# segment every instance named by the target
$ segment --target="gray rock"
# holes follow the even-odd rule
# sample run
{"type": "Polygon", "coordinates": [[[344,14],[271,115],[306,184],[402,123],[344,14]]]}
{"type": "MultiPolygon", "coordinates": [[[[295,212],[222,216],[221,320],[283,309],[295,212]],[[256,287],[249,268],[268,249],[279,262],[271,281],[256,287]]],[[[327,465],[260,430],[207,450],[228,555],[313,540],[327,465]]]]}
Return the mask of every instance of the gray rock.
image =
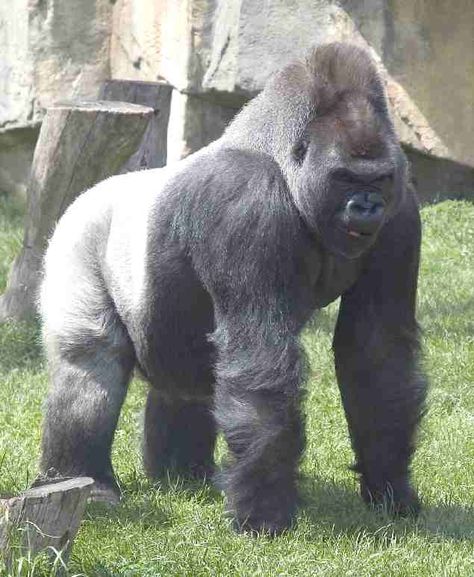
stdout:
{"type": "Polygon", "coordinates": [[[168,127],[168,162],[178,160],[199,149],[220,137],[227,125],[239,109],[222,105],[206,99],[201,96],[190,95],[174,90],[172,95],[170,117],[168,127]]]}
{"type": "Polygon", "coordinates": [[[74,98],[91,98],[96,96],[101,82],[110,75],[109,52],[112,5],[110,0],[63,0],[56,2],[37,0],[1,0],[0,9],[0,189],[10,191],[24,188],[27,181],[35,142],[45,108],[58,101],[74,98]],[[25,140],[25,128],[33,128],[25,140]]]}
{"type": "MultiPolygon", "coordinates": [[[[431,0],[190,0],[65,0],[58,2],[34,0],[3,0],[0,4],[0,122],[0,132],[37,123],[44,107],[55,101],[71,97],[95,97],[102,81],[107,78],[149,81],[164,79],[176,89],[170,123],[170,158],[180,158],[218,136],[237,109],[260,90],[269,76],[292,59],[303,57],[311,45],[336,40],[349,41],[368,48],[379,62],[386,84],[396,126],[404,146],[415,153],[414,172],[428,165],[420,157],[437,158],[444,171],[440,184],[442,194],[474,189],[472,133],[474,129],[474,64],[470,50],[474,17],[470,0],[433,6],[431,0]]],[[[14,188],[26,180],[9,168],[8,153],[0,137],[0,187],[14,188]]],[[[420,187],[436,185],[424,169],[416,174],[420,187]]],[[[31,157],[31,145],[29,141],[23,150],[15,149],[25,159],[31,157]]]]}

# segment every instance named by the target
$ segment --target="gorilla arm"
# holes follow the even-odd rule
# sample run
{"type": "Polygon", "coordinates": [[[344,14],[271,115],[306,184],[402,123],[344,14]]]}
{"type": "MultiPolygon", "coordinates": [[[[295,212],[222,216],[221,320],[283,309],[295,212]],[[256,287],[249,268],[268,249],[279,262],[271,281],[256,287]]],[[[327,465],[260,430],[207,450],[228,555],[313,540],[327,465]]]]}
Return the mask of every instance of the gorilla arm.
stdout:
{"type": "Polygon", "coordinates": [[[201,177],[208,183],[196,188],[214,197],[214,211],[204,213],[203,207],[210,206],[203,198],[197,199],[192,209],[193,232],[188,241],[195,268],[213,298],[216,327],[212,339],[217,349],[215,411],[217,421],[226,438],[231,454],[231,462],[222,474],[221,481],[231,508],[240,527],[252,530],[264,529],[274,533],[288,526],[296,506],[296,469],[303,446],[303,434],[299,408],[303,373],[298,334],[314,306],[311,279],[308,263],[317,268],[317,260],[312,258],[310,242],[292,203],[279,169],[267,156],[248,152],[225,150],[215,159],[218,173],[201,164],[201,177]]]}
{"type": "Polygon", "coordinates": [[[415,199],[411,194],[400,213],[385,225],[373,250],[368,256],[366,268],[353,288],[343,295],[334,340],[336,370],[356,459],[355,470],[361,474],[361,492],[365,501],[374,504],[384,503],[394,513],[404,514],[418,511],[419,505],[416,495],[410,485],[409,466],[414,446],[415,430],[423,411],[426,392],[425,380],[418,367],[418,328],[415,318],[415,308],[420,242],[420,221],[415,199]]]}

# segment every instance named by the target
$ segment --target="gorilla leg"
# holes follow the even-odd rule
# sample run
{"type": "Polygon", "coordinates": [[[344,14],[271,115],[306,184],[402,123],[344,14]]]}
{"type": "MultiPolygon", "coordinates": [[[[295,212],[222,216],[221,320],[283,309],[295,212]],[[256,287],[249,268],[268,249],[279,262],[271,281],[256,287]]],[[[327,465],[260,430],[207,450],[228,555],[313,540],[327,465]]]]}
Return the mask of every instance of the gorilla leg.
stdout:
{"type": "MultiPolygon", "coordinates": [[[[241,333],[234,344],[224,336],[219,347],[219,361],[217,367],[218,382],[216,391],[215,412],[218,425],[223,432],[230,451],[230,461],[221,476],[222,487],[226,494],[229,509],[235,516],[239,529],[257,531],[263,530],[275,534],[288,527],[296,510],[297,500],[297,466],[304,446],[303,429],[300,413],[300,387],[301,373],[299,347],[292,338],[283,338],[282,342],[265,345],[258,334],[245,345],[241,333]]],[[[276,329],[273,336],[280,337],[276,329]]],[[[215,339],[219,346],[220,336],[215,339]]]]}
{"type": "Polygon", "coordinates": [[[385,503],[394,514],[418,513],[419,502],[409,480],[409,466],[414,447],[416,428],[424,408],[426,385],[417,365],[418,331],[414,313],[418,263],[419,225],[414,218],[397,223],[397,218],[387,225],[363,275],[352,289],[343,296],[334,341],[336,369],[356,459],[356,469],[361,475],[361,492],[365,501],[374,504],[385,503]]]}
{"type": "Polygon", "coordinates": [[[148,393],[145,415],[144,446],[144,464],[147,475],[153,478],[163,476],[169,470],[187,476],[202,478],[209,478],[213,471],[214,461],[213,457],[216,434],[216,426],[209,402],[194,400],[170,399],[154,389],[150,389],[148,393]]]}
{"type": "Polygon", "coordinates": [[[42,445],[41,471],[46,475],[77,476],[91,476],[96,482],[91,495],[98,500],[116,501],[118,496],[118,489],[111,463],[110,452],[120,410],[127,391],[127,386],[134,363],[133,349],[126,332],[114,311],[104,324],[102,334],[84,332],[78,335],[79,327],[75,327],[75,334],[58,336],[48,335],[52,381],[52,386],[47,400],[42,445]]]}

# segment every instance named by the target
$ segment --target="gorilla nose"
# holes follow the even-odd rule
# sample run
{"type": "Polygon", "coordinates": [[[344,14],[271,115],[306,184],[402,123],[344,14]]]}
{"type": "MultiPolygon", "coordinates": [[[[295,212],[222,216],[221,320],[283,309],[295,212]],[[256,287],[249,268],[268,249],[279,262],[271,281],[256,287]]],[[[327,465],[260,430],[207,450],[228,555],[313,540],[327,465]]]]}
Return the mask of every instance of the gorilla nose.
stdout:
{"type": "Polygon", "coordinates": [[[367,192],[363,193],[355,193],[348,201],[343,212],[343,218],[349,232],[358,235],[370,235],[376,232],[382,222],[385,210],[385,204],[380,194],[372,192],[367,192]]]}

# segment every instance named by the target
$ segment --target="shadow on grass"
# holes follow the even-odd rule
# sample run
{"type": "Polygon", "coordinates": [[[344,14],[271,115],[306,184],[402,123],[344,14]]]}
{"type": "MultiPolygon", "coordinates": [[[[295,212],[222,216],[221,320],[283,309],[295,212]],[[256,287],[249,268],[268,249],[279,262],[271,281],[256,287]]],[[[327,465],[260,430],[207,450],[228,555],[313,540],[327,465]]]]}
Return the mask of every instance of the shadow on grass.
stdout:
{"type": "Polygon", "coordinates": [[[221,494],[210,481],[185,478],[170,472],[167,477],[158,480],[134,479],[122,485],[122,499],[119,505],[113,507],[99,503],[89,503],[87,509],[87,516],[95,522],[103,521],[107,523],[119,520],[127,520],[127,522],[138,523],[144,528],[155,525],[166,526],[172,523],[172,510],[175,503],[174,499],[179,497],[184,499],[197,498],[201,504],[214,504],[222,500],[221,494]]]}
{"type": "Polygon", "coordinates": [[[159,506],[154,499],[144,495],[142,500],[138,501],[135,499],[123,499],[119,505],[111,506],[99,503],[89,503],[86,509],[85,518],[93,521],[96,526],[108,526],[118,521],[126,521],[130,523],[138,525],[144,529],[154,526],[169,526],[171,523],[171,516],[167,506],[159,506]]]}
{"type": "Polygon", "coordinates": [[[316,479],[312,480],[303,481],[303,501],[301,509],[301,513],[308,518],[319,538],[321,534],[328,533],[335,535],[342,534],[357,537],[362,531],[381,543],[389,544],[394,534],[401,537],[413,534],[419,534],[429,536],[435,536],[460,541],[474,541],[474,508],[453,505],[423,506],[422,511],[418,519],[394,519],[385,513],[369,510],[355,490],[316,479]]]}
{"type": "MultiPolygon", "coordinates": [[[[223,501],[220,493],[210,482],[188,479],[171,473],[165,478],[152,481],[142,477],[132,478],[122,484],[123,497],[121,502],[118,506],[112,507],[96,503],[88,504],[85,515],[85,520],[93,523],[94,527],[105,534],[110,531],[112,526],[120,527],[120,530],[131,525],[144,531],[158,527],[165,530],[172,529],[179,516],[179,499],[197,499],[201,505],[213,505],[223,501]]],[[[105,562],[92,559],[85,568],[88,576],[101,577],[115,577],[119,574],[125,577],[134,577],[138,575],[145,577],[155,577],[156,573],[154,568],[144,573],[142,567],[139,574],[135,569],[122,567],[118,569],[114,562],[105,562]]],[[[129,561],[133,564],[134,560],[130,557],[129,561]]],[[[82,565],[79,558],[78,565],[82,565]]]]}
{"type": "MultiPolygon", "coordinates": [[[[93,568],[93,573],[94,577],[117,577],[117,573],[115,569],[110,569],[102,563],[94,564],[92,570],[93,568]]],[[[125,572],[120,574],[126,576],[128,573],[131,577],[135,577],[138,573],[131,571],[130,573],[125,572]]]]}
{"type": "MultiPolygon", "coordinates": [[[[422,301],[418,308],[417,318],[422,326],[426,326],[431,325],[435,322],[436,329],[443,328],[447,320],[457,319],[458,318],[464,321],[467,315],[471,315],[474,310],[474,298],[456,302],[439,298],[432,304],[422,301]]],[[[313,334],[318,330],[332,338],[337,320],[339,306],[339,302],[336,301],[325,308],[317,311],[311,318],[307,324],[306,330],[313,334]]],[[[467,329],[459,335],[464,336],[473,334],[467,329]]]]}
{"type": "MultiPolygon", "coordinates": [[[[438,298],[434,304],[427,303],[422,301],[418,309],[417,318],[424,332],[428,330],[433,333],[441,334],[445,333],[447,325],[449,328],[449,332],[452,337],[465,337],[473,334],[474,323],[472,320],[474,309],[474,298],[467,299],[463,301],[453,302],[453,300],[445,300],[438,298]]],[[[318,331],[329,336],[332,340],[338,313],[338,301],[325,308],[315,313],[308,323],[305,330],[310,334],[314,335],[318,331]]]]}
{"type": "MultiPolygon", "coordinates": [[[[304,478],[301,484],[301,494],[300,515],[308,520],[311,527],[310,531],[319,541],[322,535],[331,538],[344,535],[355,538],[363,534],[383,545],[389,546],[394,536],[402,538],[411,535],[435,536],[458,541],[474,541],[474,508],[455,505],[444,505],[424,506],[418,519],[403,518],[394,519],[384,512],[371,510],[366,507],[355,488],[347,487],[315,478],[304,478]]],[[[106,525],[119,521],[125,521],[140,525],[144,529],[158,525],[162,527],[171,527],[174,521],[173,509],[176,505],[176,498],[198,498],[200,503],[213,505],[223,501],[222,494],[209,482],[189,480],[173,474],[164,479],[154,482],[145,480],[140,483],[140,487],[125,485],[123,500],[119,506],[111,508],[96,504],[88,505],[87,518],[97,523],[106,525]]]]}
{"type": "Polygon", "coordinates": [[[42,366],[43,358],[39,322],[10,322],[0,323],[0,373],[4,374],[16,369],[26,369],[39,370],[42,366]]]}
{"type": "Polygon", "coordinates": [[[125,480],[121,485],[123,497],[155,492],[161,495],[169,495],[194,496],[199,495],[201,502],[209,503],[213,503],[221,498],[221,493],[217,488],[211,477],[207,479],[184,476],[174,471],[168,471],[164,476],[153,479],[134,475],[130,478],[125,480]]]}
{"type": "MultiPolygon", "coordinates": [[[[300,518],[305,519],[305,539],[319,541],[323,539],[336,542],[339,536],[347,536],[355,543],[366,537],[382,548],[393,546],[393,539],[402,540],[414,535],[461,541],[471,541],[474,537],[474,509],[448,505],[426,507],[418,520],[401,519],[394,521],[386,515],[368,510],[354,489],[318,479],[306,478],[302,484],[303,502],[300,509],[300,518]]],[[[174,512],[177,496],[191,497],[197,493],[204,503],[216,504],[222,501],[222,495],[210,485],[174,476],[155,483],[144,481],[139,487],[125,486],[124,501],[117,507],[112,509],[97,505],[89,505],[86,518],[106,531],[112,524],[135,525],[144,530],[158,526],[165,529],[172,527],[176,519],[174,512]]],[[[94,559],[88,569],[96,577],[114,577],[118,574],[131,577],[137,574],[134,569],[118,568],[106,562],[94,559]]],[[[285,534],[286,540],[297,528],[285,534]]],[[[145,577],[149,573],[139,573],[145,577]]]]}

